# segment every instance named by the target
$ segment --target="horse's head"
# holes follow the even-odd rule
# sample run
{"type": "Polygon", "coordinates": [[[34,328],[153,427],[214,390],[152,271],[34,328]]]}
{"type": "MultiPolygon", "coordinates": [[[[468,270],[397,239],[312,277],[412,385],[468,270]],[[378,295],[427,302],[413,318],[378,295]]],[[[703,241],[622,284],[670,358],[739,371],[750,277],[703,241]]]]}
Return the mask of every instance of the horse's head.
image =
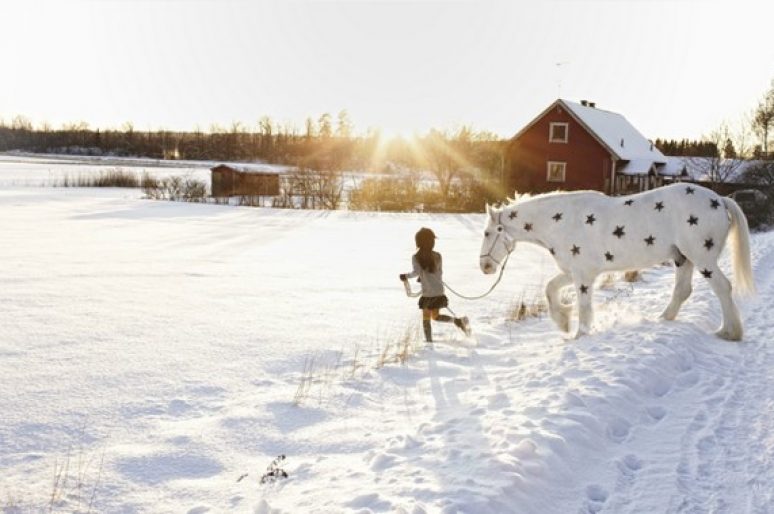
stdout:
{"type": "Polygon", "coordinates": [[[507,216],[501,208],[491,208],[488,204],[486,208],[487,214],[487,224],[485,230],[480,253],[480,267],[483,273],[488,274],[495,273],[509,253],[513,251],[515,247],[515,242],[509,234],[502,222],[503,215],[507,216]]]}

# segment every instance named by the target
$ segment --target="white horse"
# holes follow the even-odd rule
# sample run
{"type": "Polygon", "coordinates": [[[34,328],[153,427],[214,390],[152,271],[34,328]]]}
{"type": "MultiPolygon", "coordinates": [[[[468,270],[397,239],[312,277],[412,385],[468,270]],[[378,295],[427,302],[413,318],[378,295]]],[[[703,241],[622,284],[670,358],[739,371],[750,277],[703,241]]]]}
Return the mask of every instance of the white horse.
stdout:
{"type": "Polygon", "coordinates": [[[749,231],[746,218],[737,203],[708,189],[694,185],[675,184],[625,197],[610,197],[594,191],[550,193],[536,196],[521,195],[502,208],[487,208],[488,220],[481,249],[480,266],[484,273],[493,274],[519,241],[536,244],[550,251],[561,271],[547,283],[546,290],[550,316],[562,330],[569,331],[571,306],[562,304],[559,293],[562,288],[573,284],[577,295],[579,323],[575,337],[589,333],[593,320],[592,295],[595,278],[603,272],[639,269],[673,259],[676,266],[676,281],[671,300],[660,317],[673,320],[692,291],[692,277],[695,266],[708,281],[721,304],[723,321],[716,335],[727,340],[742,340],[743,325],[731,294],[731,284],[719,267],[717,261],[727,239],[730,235],[736,293],[753,294],[755,290],[750,259],[749,231]]]}

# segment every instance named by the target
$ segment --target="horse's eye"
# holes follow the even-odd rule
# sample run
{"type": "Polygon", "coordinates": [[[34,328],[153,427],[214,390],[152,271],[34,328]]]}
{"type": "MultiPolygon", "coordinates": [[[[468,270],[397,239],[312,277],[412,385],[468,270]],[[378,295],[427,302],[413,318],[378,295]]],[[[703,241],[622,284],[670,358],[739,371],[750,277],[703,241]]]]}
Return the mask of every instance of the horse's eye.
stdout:
{"type": "Polygon", "coordinates": [[[485,237],[489,237],[490,233],[487,231],[485,231],[485,237]]]}
{"type": "Polygon", "coordinates": [[[498,226],[497,229],[498,232],[502,232],[503,228],[502,226],[498,226]]]}

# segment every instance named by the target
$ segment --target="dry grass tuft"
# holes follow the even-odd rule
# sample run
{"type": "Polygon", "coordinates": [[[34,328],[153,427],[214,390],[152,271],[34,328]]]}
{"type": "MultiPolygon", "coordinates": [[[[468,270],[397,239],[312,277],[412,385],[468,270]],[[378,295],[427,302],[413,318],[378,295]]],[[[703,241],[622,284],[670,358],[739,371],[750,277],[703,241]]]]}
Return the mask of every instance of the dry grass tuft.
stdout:
{"type": "Polygon", "coordinates": [[[528,297],[524,292],[518,299],[512,302],[508,310],[507,321],[520,321],[532,318],[539,318],[548,313],[548,307],[547,302],[542,293],[535,292],[528,297]]]}
{"type": "Polygon", "coordinates": [[[424,344],[418,341],[416,328],[411,324],[395,338],[384,342],[378,339],[371,352],[364,352],[360,346],[354,346],[351,359],[343,359],[344,351],[337,352],[335,360],[326,362],[320,354],[311,355],[305,358],[303,370],[293,400],[294,405],[300,405],[310,398],[317,398],[319,404],[331,396],[331,392],[336,383],[361,376],[371,369],[381,369],[390,364],[397,364],[406,365],[411,358],[424,344]]]}
{"type": "Polygon", "coordinates": [[[625,272],[623,276],[623,281],[631,283],[638,282],[642,281],[642,275],[640,270],[631,270],[625,272]]]}

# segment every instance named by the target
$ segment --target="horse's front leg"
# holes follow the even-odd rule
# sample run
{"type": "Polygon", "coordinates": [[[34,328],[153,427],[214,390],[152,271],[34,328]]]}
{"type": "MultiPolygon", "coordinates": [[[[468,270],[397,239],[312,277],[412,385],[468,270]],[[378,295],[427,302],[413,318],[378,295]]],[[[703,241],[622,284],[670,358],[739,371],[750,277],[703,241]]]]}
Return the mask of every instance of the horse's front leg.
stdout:
{"type": "Polygon", "coordinates": [[[560,273],[555,276],[547,283],[545,292],[547,297],[549,314],[553,320],[562,331],[569,332],[571,306],[562,304],[560,293],[562,288],[572,284],[572,277],[565,273],[560,273]]]}
{"type": "Polygon", "coordinates": [[[590,333],[594,317],[592,300],[593,294],[593,287],[596,276],[588,275],[574,275],[573,280],[576,292],[578,307],[578,316],[579,320],[577,329],[574,336],[576,339],[582,336],[590,333]]]}

